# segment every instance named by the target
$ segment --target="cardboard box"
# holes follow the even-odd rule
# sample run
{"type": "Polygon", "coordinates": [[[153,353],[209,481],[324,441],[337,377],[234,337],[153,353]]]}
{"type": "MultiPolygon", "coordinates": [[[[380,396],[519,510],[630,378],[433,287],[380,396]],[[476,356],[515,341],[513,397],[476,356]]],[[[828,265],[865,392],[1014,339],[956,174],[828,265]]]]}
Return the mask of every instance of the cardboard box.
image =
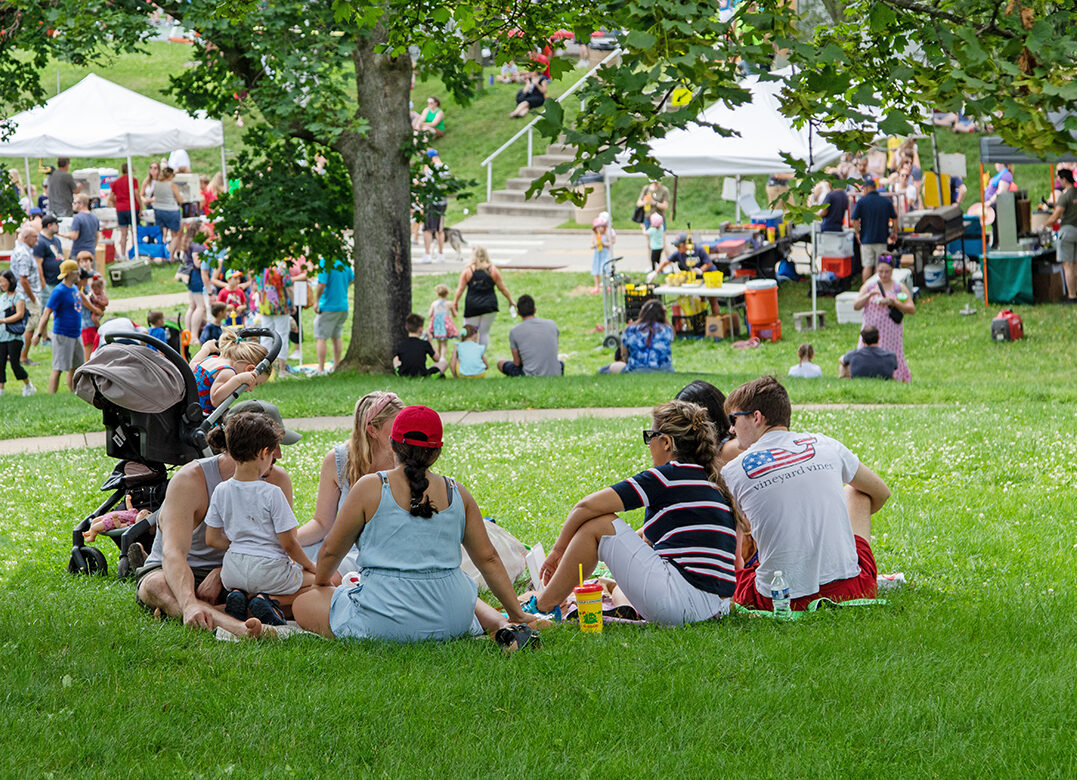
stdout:
{"type": "Polygon", "coordinates": [[[1035,263],[1033,267],[1032,283],[1034,303],[1060,302],[1065,294],[1062,264],[1043,264],[1035,263]]]}
{"type": "Polygon", "coordinates": [[[705,337],[717,340],[729,338],[740,334],[740,324],[739,317],[736,313],[717,316],[709,316],[706,318],[705,337]]]}

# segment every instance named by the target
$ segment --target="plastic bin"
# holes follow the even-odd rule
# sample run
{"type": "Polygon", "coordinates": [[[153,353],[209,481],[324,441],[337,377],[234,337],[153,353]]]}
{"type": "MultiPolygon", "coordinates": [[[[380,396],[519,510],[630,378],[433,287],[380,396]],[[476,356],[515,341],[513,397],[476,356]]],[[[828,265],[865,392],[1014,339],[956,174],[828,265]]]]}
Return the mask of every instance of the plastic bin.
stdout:
{"type": "Polygon", "coordinates": [[[862,324],[863,320],[863,312],[852,309],[859,293],[851,291],[838,294],[835,298],[836,319],[839,324],[853,323],[858,324],[862,324]]]}
{"type": "Polygon", "coordinates": [[[844,278],[852,274],[852,257],[833,257],[825,256],[820,258],[820,270],[824,272],[828,271],[833,273],[838,277],[844,278]]]}
{"type": "Polygon", "coordinates": [[[746,302],[746,318],[751,325],[772,323],[780,319],[778,304],[778,286],[776,281],[767,279],[759,279],[746,282],[745,298],[746,302]]]}
{"type": "Polygon", "coordinates": [[[838,232],[819,232],[816,237],[816,249],[820,257],[827,258],[835,258],[852,257],[854,249],[853,231],[847,230],[838,232]]]}
{"type": "Polygon", "coordinates": [[[675,314],[671,316],[671,324],[674,330],[676,338],[703,338],[706,332],[707,311],[703,311],[696,314],[690,315],[685,315],[675,314]]]}

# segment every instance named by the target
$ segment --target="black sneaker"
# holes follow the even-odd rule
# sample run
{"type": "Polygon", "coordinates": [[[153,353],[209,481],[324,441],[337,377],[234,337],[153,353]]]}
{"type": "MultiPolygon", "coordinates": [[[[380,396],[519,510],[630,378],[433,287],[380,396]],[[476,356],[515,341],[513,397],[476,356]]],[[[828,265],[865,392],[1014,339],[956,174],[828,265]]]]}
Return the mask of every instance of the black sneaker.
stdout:
{"type": "Polygon", "coordinates": [[[259,619],[264,625],[275,626],[282,626],[287,624],[287,622],[277,600],[272,599],[261,593],[251,598],[248,605],[251,615],[259,619]]]}
{"type": "Polygon", "coordinates": [[[232,588],[227,595],[225,603],[225,613],[241,622],[246,620],[248,616],[248,595],[240,589],[232,588]]]}
{"type": "Polygon", "coordinates": [[[1065,297],[1062,302],[1065,304],[1077,304],[1077,298],[1073,298],[1065,297]]]}

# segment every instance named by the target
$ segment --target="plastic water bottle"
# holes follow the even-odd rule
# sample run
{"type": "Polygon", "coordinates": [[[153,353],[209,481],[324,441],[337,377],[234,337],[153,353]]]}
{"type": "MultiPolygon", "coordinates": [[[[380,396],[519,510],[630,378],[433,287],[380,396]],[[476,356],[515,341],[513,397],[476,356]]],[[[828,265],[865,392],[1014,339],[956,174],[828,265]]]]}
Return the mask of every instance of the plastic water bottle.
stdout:
{"type": "Polygon", "coordinates": [[[790,620],[792,615],[790,603],[789,588],[784,578],[782,571],[776,570],[772,576],[771,587],[771,597],[774,613],[774,618],[782,620],[790,620]]]}

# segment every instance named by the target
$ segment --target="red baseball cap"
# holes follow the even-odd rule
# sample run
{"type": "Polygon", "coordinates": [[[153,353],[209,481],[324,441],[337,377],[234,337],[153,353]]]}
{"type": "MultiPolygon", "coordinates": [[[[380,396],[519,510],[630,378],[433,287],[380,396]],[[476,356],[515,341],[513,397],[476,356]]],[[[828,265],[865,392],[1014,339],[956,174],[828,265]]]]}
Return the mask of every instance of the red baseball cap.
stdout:
{"type": "Polygon", "coordinates": [[[417,405],[405,407],[396,417],[393,423],[391,434],[391,439],[399,443],[431,448],[440,448],[442,444],[443,427],[439,415],[432,409],[425,406],[417,405]]]}

